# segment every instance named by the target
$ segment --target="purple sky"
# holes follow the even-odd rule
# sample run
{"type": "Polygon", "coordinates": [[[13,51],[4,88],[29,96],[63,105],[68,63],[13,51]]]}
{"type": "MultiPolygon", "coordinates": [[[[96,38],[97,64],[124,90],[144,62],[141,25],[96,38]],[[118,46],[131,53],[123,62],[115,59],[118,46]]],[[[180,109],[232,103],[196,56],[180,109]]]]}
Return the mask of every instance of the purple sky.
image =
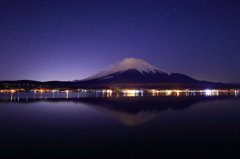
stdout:
{"type": "Polygon", "coordinates": [[[233,0],[151,0],[65,0],[0,0],[0,80],[16,80],[25,79],[42,81],[57,80],[69,80],[82,79],[102,71],[107,70],[115,66],[126,57],[131,57],[141,59],[161,69],[171,72],[182,73],[197,79],[219,82],[240,82],[240,2],[233,0]]]}

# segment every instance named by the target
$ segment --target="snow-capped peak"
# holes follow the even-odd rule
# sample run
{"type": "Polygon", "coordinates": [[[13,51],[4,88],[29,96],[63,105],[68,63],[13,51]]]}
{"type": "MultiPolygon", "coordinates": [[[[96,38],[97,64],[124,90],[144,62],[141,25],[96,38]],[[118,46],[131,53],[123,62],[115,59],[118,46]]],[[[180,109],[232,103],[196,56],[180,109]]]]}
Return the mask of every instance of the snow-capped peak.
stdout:
{"type": "Polygon", "coordinates": [[[152,72],[154,73],[159,72],[166,73],[165,71],[161,70],[158,68],[140,59],[130,58],[125,58],[120,64],[120,65],[113,69],[117,72],[118,71],[131,69],[135,69],[142,73],[145,72],[152,72]]]}
{"type": "Polygon", "coordinates": [[[89,77],[83,80],[90,80],[100,78],[111,78],[110,76],[108,77],[106,76],[116,73],[120,73],[130,69],[135,69],[139,71],[140,73],[144,73],[144,72],[148,73],[152,72],[153,73],[159,73],[168,74],[167,72],[160,69],[140,59],[130,58],[125,58],[118,66],[112,69],[107,71],[103,71],[99,73],[89,77]]]}

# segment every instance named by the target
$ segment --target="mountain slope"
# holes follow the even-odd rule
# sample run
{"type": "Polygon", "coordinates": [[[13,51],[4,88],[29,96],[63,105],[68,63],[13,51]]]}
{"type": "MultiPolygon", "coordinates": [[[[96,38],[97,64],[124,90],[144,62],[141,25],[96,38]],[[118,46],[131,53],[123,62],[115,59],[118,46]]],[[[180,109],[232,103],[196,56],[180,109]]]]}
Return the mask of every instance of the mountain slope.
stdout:
{"type": "Polygon", "coordinates": [[[107,71],[103,71],[99,73],[89,77],[85,79],[84,80],[84,81],[88,80],[99,79],[104,79],[113,78],[113,75],[120,74],[126,72],[126,71],[135,69],[136,70],[140,73],[144,74],[149,73],[153,73],[168,74],[168,73],[146,62],[140,59],[129,58],[125,58],[118,66],[112,69],[107,71]]]}
{"type": "Polygon", "coordinates": [[[197,80],[182,74],[170,73],[169,73],[158,68],[140,59],[128,58],[126,58],[116,67],[112,69],[107,71],[103,71],[80,81],[78,82],[91,83],[99,84],[110,83],[167,83],[185,83],[185,82],[189,83],[193,83],[197,81],[197,80]]]}
{"type": "Polygon", "coordinates": [[[162,70],[140,59],[127,58],[116,67],[107,71],[103,71],[99,73],[82,80],[72,82],[73,87],[86,88],[110,88],[114,87],[129,88],[139,88],[162,89],[213,89],[238,88],[239,86],[205,81],[200,81],[192,78],[186,75],[179,73],[170,73],[162,70]]]}

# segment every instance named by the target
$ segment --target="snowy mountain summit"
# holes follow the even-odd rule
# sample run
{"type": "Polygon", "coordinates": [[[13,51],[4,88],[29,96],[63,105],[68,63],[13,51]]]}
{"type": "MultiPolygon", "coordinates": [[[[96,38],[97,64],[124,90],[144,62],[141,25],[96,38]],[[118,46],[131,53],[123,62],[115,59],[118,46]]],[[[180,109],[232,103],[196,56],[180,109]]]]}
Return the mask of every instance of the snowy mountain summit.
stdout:
{"type": "Polygon", "coordinates": [[[117,71],[132,69],[135,69],[142,73],[144,72],[148,73],[150,72],[155,73],[157,72],[162,73],[166,73],[166,72],[146,62],[140,59],[130,58],[126,58],[120,63],[121,64],[112,70],[117,71]]]}
{"type": "Polygon", "coordinates": [[[99,73],[89,77],[85,79],[84,80],[102,79],[106,79],[113,78],[113,74],[114,75],[118,74],[123,73],[130,70],[136,70],[142,74],[154,74],[158,73],[159,74],[163,74],[168,75],[169,73],[158,68],[140,59],[130,58],[125,58],[118,66],[112,69],[107,71],[103,71],[99,73]]]}

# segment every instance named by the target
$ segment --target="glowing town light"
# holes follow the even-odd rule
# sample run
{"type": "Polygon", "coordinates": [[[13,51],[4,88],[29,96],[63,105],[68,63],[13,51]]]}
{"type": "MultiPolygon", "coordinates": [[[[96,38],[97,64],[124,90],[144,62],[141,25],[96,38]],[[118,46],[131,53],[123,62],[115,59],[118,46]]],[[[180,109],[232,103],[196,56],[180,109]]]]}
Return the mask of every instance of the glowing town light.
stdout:
{"type": "Polygon", "coordinates": [[[238,90],[233,91],[235,92],[235,97],[239,96],[238,95],[238,90]]]}
{"type": "Polygon", "coordinates": [[[176,89],[177,96],[179,96],[179,92],[181,91],[177,90],[176,89]]]}
{"type": "Polygon", "coordinates": [[[109,93],[112,93],[112,90],[108,90],[105,92],[109,93]]]}
{"type": "Polygon", "coordinates": [[[205,90],[206,96],[211,96],[211,90],[205,90]]]}
{"type": "Polygon", "coordinates": [[[165,91],[166,95],[166,96],[171,95],[172,91],[168,90],[165,91]]]}
{"type": "Polygon", "coordinates": [[[133,90],[133,93],[139,93],[141,91],[137,90],[133,90]]]}
{"type": "Polygon", "coordinates": [[[137,96],[140,91],[138,90],[125,90],[123,91],[124,95],[125,96],[137,96]]]}
{"type": "Polygon", "coordinates": [[[64,91],[66,92],[66,98],[68,98],[68,96],[69,90],[64,91]]]}
{"type": "Polygon", "coordinates": [[[153,93],[158,92],[154,89],[152,89],[152,91],[153,93]]]}
{"type": "Polygon", "coordinates": [[[125,90],[122,92],[127,93],[139,93],[139,90],[125,90]]]}

